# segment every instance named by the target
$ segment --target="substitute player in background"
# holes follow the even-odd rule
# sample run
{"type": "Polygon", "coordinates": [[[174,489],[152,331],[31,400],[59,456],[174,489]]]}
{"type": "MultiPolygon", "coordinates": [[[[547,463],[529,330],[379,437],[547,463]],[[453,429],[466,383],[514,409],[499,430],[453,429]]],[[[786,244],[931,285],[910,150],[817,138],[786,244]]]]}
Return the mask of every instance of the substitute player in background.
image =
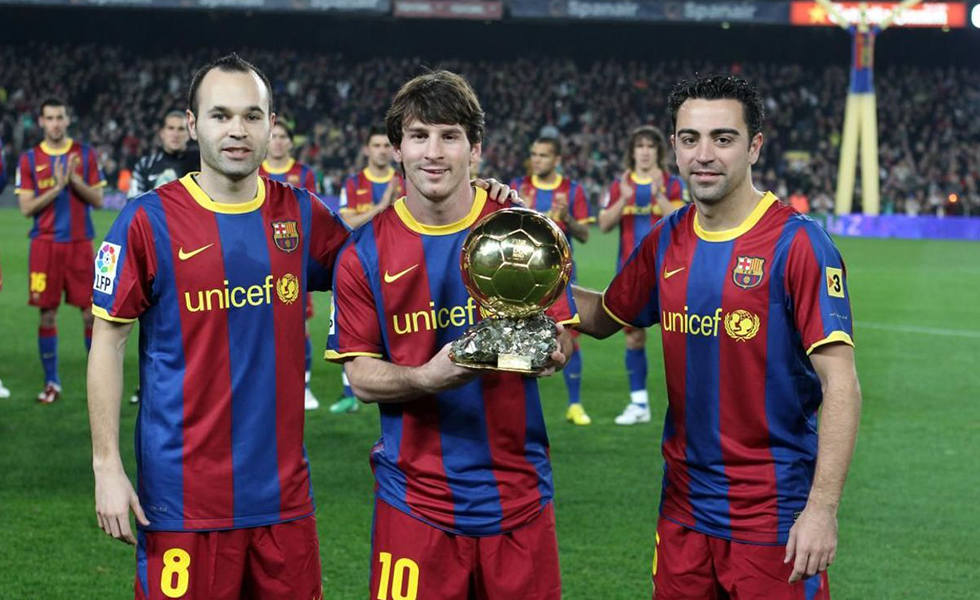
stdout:
{"type": "Polygon", "coordinates": [[[146,192],[176,180],[188,173],[200,168],[200,158],[198,150],[189,148],[189,135],[185,111],[171,110],[165,116],[158,134],[161,144],[161,149],[145,155],[139,159],[134,168],[131,184],[127,195],[130,200],[146,192]]]}
{"type": "MultiPolygon", "coordinates": [[[[630,134],[624,158],[628,168],[619,180],[613,182],[602,202],[598,222],[601,231],[608,232],[618,224],[620,232],[619,249],[617,257],[617,273],[657,220],[683,206],[686,194],[682,180],[670,174],[666,165],[668,147],[661,130],[651,126],[641,126],[630,134]]],[[[627,327],[625,360],[630,392],[630,403],[614,421],[620,425],[631,425],[650,421],[649,399],[647,388],[646,332],[642,329],[627,327]]]]}
{"type": "MultiPolygon", "coordinates": [[[[404,180],[392,165],[393,148],[385,128],[380,125],[370,128],[363,152],[367,160],[367,166],[361,171],[348,176],[341,190],[339,202],[339,213],[353,230],[371,220],[374,216],[387,208],[393,200],[402,197],[405,193],[404,180]]],[[[359,405],[350,386],[346,372],[342,374],[343,395],[340,400],[330,406],[330,411],[334,413],[356,412],[359,405]]]]}
{"type": "MultiPolygon", "coordinates": [[[[573,248],[573,239],[586,244],[589,234],[588,222],[592,221],[583,187],[577,182],[562,176],[557,170],[561,161],[561,146],[558,138],[544,137],[535,141],[531,148],[530,159],[531,175],[516,179],[511,184],[528,207],[549,216],[565,234],[569,244],[573,248]]],[[[571,355],[563,371],[568,397],[567,420],[577,425],[590,425],[591,421],[581,403],[582,356],[577,340],[571,355]]],[[[573,262],[571,283],[576,283],[576,270],[573,262]]],[[[576,338],[578,333],[572,330],[571,335],[576,338]]]]}
{"type": "MultiPolygon", "coordinates": [[[[158,134],[162,148],[141,157],[135,165],[127,197],[131,200],[150,190],[154,189],[179,178],[190,172],[195,171],[200,168],[200,156],[197,150],[188,148],[189,138],[186,112],[173,109],[166,114],[158,134]]],[[[138,387],[129,399],[131,403],[139,403],[139,391],[138,387]]]]}
{"type": "Polygon", "coordinates": [[[855,444],[861,401],[851,339],[853,323],[842,258],[822,226],[753,187],[751,173],[762,146],[763,105],[757,90],[735,77],[711,77],[678,83],[669,97],[676,161],[695,201],[656,224],[603,294],[575,288],[583,332],[605,338],[623,326],[641,328],[660,323],[669,402],[663,435],[664,479],[653,564],[656,600],[720,598],[829,599],[826,567],[834,561],[837,544],[837,510],[855,444]]]}
{"type": "MultiPolygon", "coordinates": [[[[414,598],[510,600],[518,598],[560,599],[561,590],[552,501],[553,489],[547,439],[536,379],[514,373],[467,370],[448,360],[449,344],[478,319],[477,309],[462,281],[458,258],[465,238],[475,221],[501,207],[488,201],[484,190],[470,188],[469,164],[480,155],[485,116],[469,83],[454,73],[437,71],[414,78],[400,89],[386,116],[387,131],[409,182],[407,194],[355,232],[338,260],[335,287],[336,308],[325,357],[343,363],[358,399],[379,403],[383,435],[370,454],[376,481],[370,597],[375,598],[414,598]]],[[[561,323],[576,319],[567,294],[548,311],[561,323]]],[[[569,350],[571,340],[565,335],[562,348],[569,350]]],[[[561,363],[565,357],[557,352],[552,358],[561,363]]]]}
{"type": "MultiPolygon", "coordinates": [[[[315,173],[312,168],[295,160],[291,155],[293,147],[293,133],[287,125],[277,122],[272,126],[267,156],[259,168],[260,176],[301,188],[313,194],[319,194],[315,173]]],[[[307,321],[306,334],[305,375],[306,384],[304,405],[307,411],[319,408],[319,402],[310,388],[312,347],[309,332],[309,321],[314,317],[314,306],[312,297],[307,297],[306,316],[307,321]]]]}
{"type": "Polygon", "coordinates": [[[122,210],[98,252],[95,298],[97,320],[88,373],[97,513],[100,527],[110,536],[137,544],[136,599],[289,600],[322,598],[320,559],[308,465],[304,450],[303,365],[306,291],[329,289],[335,259],[348,234],[345,225],[308,191],[258,177],[275,119],[270,82],[257,68],[232,54],[201,68],[192,79],[189,96],[189,130],[201,148],[201,170],[140,197],[122,210]],[[144,385],[137,436],[138,496],[124,471],[118,444],[120,394],[125,343],[136,319],[140,321],[140,363],[144,385]],[[134,512],[140,527],[135,539],[130,531],[129,510],[134,512]]]}
{"type": "MultiPolygon", "coordinates": [[[[2,138],[0,138],[0,193],[1,195],[6,185],[6,166],[4,158],[4,151],[2,138]]],[[[10,390],[3,385],[2,381],[0,381],[0,399],[4,399],[9,398],[11,394],[10,390]]],[[[0,291],[2,291],[2,286],[3,282],[2,275],[2,271],[0,271],[0,291]]]]}
{"type": "Polygon", "coordinates": [[[67,134],[70,121],[67,105],[59,99],[50,98],[41,103],[39,119],[45,137],[40,144],[21,155],[16,174],[16,188],[21,212],[35,221],[30,233],[29,282],[29,304],[40,309],[40,324],[38,332],[38,347],[46,383],[37,398],[40,403],[54,403],[62,392],[58,364],[57,310],[64,293],[66,302],[80,309],[84,325],[86,350],[91,346],[92,328],[92,282],[94,277],[92,240],[94,232],[91,216],[91,207],[101,207],[105,181],[94,150],[89,146],[71,139],[67,134]]]}

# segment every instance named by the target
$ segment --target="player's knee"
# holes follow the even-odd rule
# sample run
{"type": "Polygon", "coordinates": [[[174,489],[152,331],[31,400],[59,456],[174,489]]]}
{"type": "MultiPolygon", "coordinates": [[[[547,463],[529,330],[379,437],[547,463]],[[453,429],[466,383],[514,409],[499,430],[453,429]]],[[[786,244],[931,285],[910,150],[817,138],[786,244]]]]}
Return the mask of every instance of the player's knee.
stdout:
{"type": "Polygon", "coordinates": [[[40,311],[40,325],[47,328],[50,327],[54,327],[56,324],[56,317],[57,313],[56,309],[44,309],[40,311]]]}
{"type": "Polygon", "coordinates": [[[638,329],[626,333],[626,345],[628,349],[641,349],[645,347],[646,341],[646,330],[638,329]]]}

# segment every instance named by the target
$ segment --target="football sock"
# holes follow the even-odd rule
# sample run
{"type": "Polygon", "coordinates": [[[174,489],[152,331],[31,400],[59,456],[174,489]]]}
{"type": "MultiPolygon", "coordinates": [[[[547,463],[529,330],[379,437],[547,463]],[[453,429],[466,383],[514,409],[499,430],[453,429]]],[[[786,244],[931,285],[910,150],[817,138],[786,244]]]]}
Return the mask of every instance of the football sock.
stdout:
{"type": "Polygon", "coordinates": [[[630,398],[632,403],[644,408],[648,407],[648,394],[647,390],[640,390],[638,391],[632,391],[630,394],[630,398]]]}
{"type": "Polygon", "coordinates": [[[631,393],[646,390],[647,369],[647,361],[645,347],[638,349],[626,349],[626,368],[629,382],[629,386],[631,393]]]}
{"type": "Polygon", "coordinates": [[[45,382],[52,382],[60,385],[60,380],[58,374],[58,359],[57,352],[58,344],[57,327],[39,327],[38,332],[38,345],[39,353],[45,375],[45,382]]]}
{"type": "Polygon", "coordinates": [[[569,405],[580,402],[582,363],[581,352],[577,346],[573,351],[563,371],[564,378],[568,394],[569,405]]]}
{"type": "Polygon", "coordinates": [[[342,377],[343,391],[344,397],[354,397],[354,394],[349,382],[348,377],[347,379],[346,373],[342,373],[342,377]]]}

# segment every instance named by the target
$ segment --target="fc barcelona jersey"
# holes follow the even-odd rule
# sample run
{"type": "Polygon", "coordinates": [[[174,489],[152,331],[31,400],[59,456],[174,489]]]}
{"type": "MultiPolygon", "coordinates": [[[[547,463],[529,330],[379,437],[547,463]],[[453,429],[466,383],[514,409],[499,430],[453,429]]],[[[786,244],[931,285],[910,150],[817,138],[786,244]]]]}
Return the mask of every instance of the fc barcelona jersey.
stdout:
{"type": "Polygon", "coordinates": [[[389,184],[394,185],[393,198],[399,198],[405,194],[404,179],[391,167],[385,176],[377,177],[372,174],[369,169],[365,167],[361,172],[350,175],[345,181],[339,197],[339,213],[360,213],[365,212],[381,201],[389,184]]]}
{"type": "Polygon", "coordinates": [[[303,445],[304,417],[305,291],[329,289],[334,261],[347,236],[347,228],[316,197],[304,190],[259,178],[256,198],[246,204],[223,204],[212,201],[190,175],[138,197],[120,213],[97,253],[93,314],[110,321],[140,321],[140,376],[142,396],[136,434],[139,497],[153,530],[183,531],[255,527],[303,517],[314,512],[308,466],[303,445]]]}
{"type": "Polygon", "coordinates": [[[259,170],[259,175],[263,177],[291,185],[298,188],[302,188],[312,193],[318,193],[315,173],[310,167],[291,158],[285,167],[280,169],[273,168],[269,165],[267,160],[262,163],[259,170]]]}
{"type": "MultiPolygon", "coordinates": [[[[406,513],[446,531],[474,536],[500,534],[527,524],[552,500],[553,490],[547,438],[536,378],[513,373],[491,372],[461,387],[403,403],[380,404],[382,435],[370,455],[380,499],[406,513]]],[[[461,247],[471,227],[483,216],[502,207],[487,200],[484,190],[476,190],[472,210],[461,222],[443,226],[426,226],[416,221],[402,198],[355,232],[338,259],[335,286],[335,310],[326,351],[327,359],[339,361],[366,355],[404,366],[420,366],[482,317],[464,286],[459,266],[461,247]]],[[[578,321],[569,290],[548,313],[561,323],[578,321]]]]}
{"type": "MultiPolygon", "coordinates": [[[[106,183],[94,151],[90,146],[68,139],[64,150],[52,150],[45,141],[21,155],[16,173],[16,189],[17,193],[30,192],[40,196],[56,185],[54,170],[57,165],[63,166],[72,156],[77,156],[79,162],[75,170],[89,186],[100,187],[106,183]]],[[[91,206],[82,199],[69,183],[54,200],[34,215],[34,224],[29,237],[59,242],[68,242],[90,240],[95,236],[91,216],[91,206]]]]}
{"type": "MultiPolygon", "coordinates": [[[[631,172],[630,181],[632,191],[624,201],[625,205],[619,225],[620,233],[619,248],[617,256],[617,271],[621,269],[628,257],[650,231],[657,220],[662,216],[662,212],[656,201],[652,179],[644,179],[631,172]]],[[[663,172],[663,188],[667,199],[677,206],[682,206],[686,198],[686,189],[683,182],[679,177],[663,172]]],[[[623,194],[619,179],[613,182],[601,205],[605,209],[617,202],[623,194]]]]}
{"type": "Polygon", "coordinates": [[[632,255],[602,297],[607,312],[620,323],[642,328],[661,324],[668,398],[662,448],[665,464],[661,510],[663,517],[707,534],[750,543],[785,544],[796,516],[804,507],[812,484],[817,452],[817,411],[822,399],[821,384],[808,356],[816,347],[832,342],[852,344],[852,318],[842,258],[822,226],[766,194],[740,228],[723,232],[707,232],[699,226],[696,209],[688,205],[659,222],[632,255]]]}

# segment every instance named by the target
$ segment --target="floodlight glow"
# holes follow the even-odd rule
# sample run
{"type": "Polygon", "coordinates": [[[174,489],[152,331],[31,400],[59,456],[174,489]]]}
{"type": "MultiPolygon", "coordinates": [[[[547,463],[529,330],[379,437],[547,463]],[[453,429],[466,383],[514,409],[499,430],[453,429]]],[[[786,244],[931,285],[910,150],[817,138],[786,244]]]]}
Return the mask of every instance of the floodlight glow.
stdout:
{"type": "Polygon", "coordinates": [[[975,28],[980,28],[980,4],[974,6],[971,12],[971,22],[975,28]]]}

